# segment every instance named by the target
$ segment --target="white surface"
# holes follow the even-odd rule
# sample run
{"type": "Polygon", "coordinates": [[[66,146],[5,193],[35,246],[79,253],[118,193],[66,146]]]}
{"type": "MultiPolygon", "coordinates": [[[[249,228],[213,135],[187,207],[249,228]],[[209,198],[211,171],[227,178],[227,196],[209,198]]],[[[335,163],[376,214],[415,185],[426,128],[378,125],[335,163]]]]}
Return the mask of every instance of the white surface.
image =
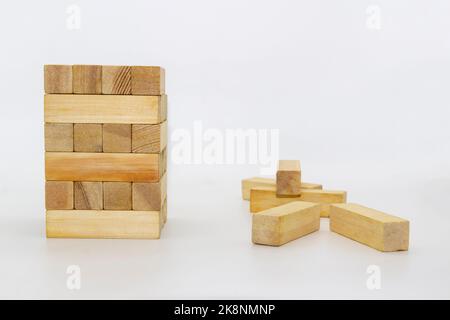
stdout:
{"type": "Polygon", "coordinates": [[[0,21],[2,49],[0,53],[2,98],[0,134],[2,138],[0,164],[0,298],[450,298],[450,213],[448,202],[450,187],[449,79],[450,75],[449,1],[277,1],[194,1],[77,1],[17,1],[4,4],[0,21]],[[321,231],[278,248],[251,245],[250,239],[250,218],[246,201],[240,200],[240,179],[258,175],[259,167],[250,165],[169,165],[169,219],[160,241],[100,240],[58,240],[45,238],[44,211],[42,67],[45,63],[151,64],[166,66],[170,130],[185,128],[191,130],[195,120],[201,120],[205,127],[221,130],[241,128],[280,129],[280,158],[301,158],[304,181],[323,183],[326,188],[348,190],[349,200],[405,217],[411,221],[411,247],[408,253],[382,253],[329,232],[327,221],[322,221],[321,231]],[[66,30],[66,6],[77,3],[83,12],[81,30],[66,30]],[[66,267],[79,264],[82,276],[81,290],[73,291],[66,288],[66,267]],[[383,23],[379,32],[366,28],[367,5],[379,5],[383,23]],[[380,265],[382,286],[380,290],[367,290],[368,265],[380,265]]]}

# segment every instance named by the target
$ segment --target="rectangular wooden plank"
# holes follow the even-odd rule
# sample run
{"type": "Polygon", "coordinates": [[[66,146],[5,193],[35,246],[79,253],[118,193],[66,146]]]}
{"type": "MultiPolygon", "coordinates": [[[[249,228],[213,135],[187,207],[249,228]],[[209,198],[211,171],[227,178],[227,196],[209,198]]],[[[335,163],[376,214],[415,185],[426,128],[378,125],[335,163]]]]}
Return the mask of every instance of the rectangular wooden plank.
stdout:
{"type": "Polygon", "coordinates": [[[263,211],[252,217],[252,241],[257,244],[269,245],[274,246],[279,246],[313,232],[319,230],[320,226],[320,204],[300,201],[294,201],[289,203],[263,211]]]}
{"type": "Polygon", "coordinates": [[[78,182],[74,182],[74,205],[75,209],[80,210],[103,210],[103,182],[78,182]]]}
{"type": "MultiPolygon", "coordinates": [[[[275,188],[276,186],[276,180],[272,178],[252,177],[253,178],[243,179],[242,182],[242,196],[243,200],[250,200],[250,191],[252,188],[261,187],[270,187],[275,188]]],[[[301,185],[301,189],[321,189],[323,188],[321,184],[302,182],[301,185]]]]}
{"type": "Polygon", "coordinates": [[[74,126],[74,152],[103,152],[103,133],[102,124],[83,124],[76,123],[74,126]]]}
{"type": "Polygon", "coordinates": [[[95,153],[76,153],[54,152],[46,152],[45,157],[45,166],[46,180],[86,181],[99,181],[158,182],[163,173],[160,154],[95,153]]]}
{"type": "Polygon", "coordinates": [[[330,230],[351,239],[359,242],[383,252],[400,251],[408,250],[409,246],[409,221],[404,219],[353,203],[335,204],[331,205],[330,218],[330,230]]]}
{"type": "Polygon", "coordinates": [[[46,123],[44,131],[45,131],[45,151],[64,152],[73,152],[74,148],[73,123],[46,123]]]}
{"type": "Polygon", "coordinates": [[[44,65],[44,85],[45,93],[60,94],[69,94],[73,93],[72,74],[72,65],[44,65]]]}
{"type": "Polygon", "coordinates": [[[132,136],[131,128],[131,124],[103,124],[103,152],[120,152],[129,153],[131,152],[132,136]]]}
{"type": "Polygon", "coordinates": [[[60,95],[46,94],[44,97],[44,116],[45,122],[58,123],[112,123],[135,124],[158,124],[165,120],[167,112],[165,110],[165,97],[155,96],[100,95],[60,95]]]}
{"type": "Polygon", "coordinates": [[[163,68],[156,66],[133,66],[131,71],[132,87],[132,95],[161,95],[165,93],[165,71],[163,68]]]}
{"type": "Polygon", "coordinates": [[[45,203],[46,209],[53,209],[57,210],[62,209],[73,209],[74,205],[73,200],[74,196],[73,195],[73,181],[47,181],[45,187],[45,203]]]}
{"type": "Polygon", "coordinates": [[[73,65],[73,94],[102,94],[102,65],[73,65]]]}
{"type": "Polygon", "coordinates": [[[159,182],[150,183],[142,182],[134,182],[132,185],[132,194],[133,210],[144,211],[150,211],[161,210],[163,204],[166,197],[167,190],[166,175],[164,175],[159,182]]]}
{"type": "Polygon", "coordinates": [[[131,182],[103,182],[104,202],[104,210],[132,210],[132,186],[131,182]]]}
{"type": "Polygon", "coordinates": [[[103,65],[102,68],[102,94],[131,95],[131,66],[107,66],[103,65]]]}
{"type": "Polygon", "coordinates": [[[166,147],[167,143],[167,120],[159,124],[149,125],[136,124],[132,125],[132,153],[159,153],[166,147]]]}
{"type": "Polygon", "coordinates": [[[105,238],[128,239],[159,239],[161,228],[161,213],[158,211],[129,211],[87,210],[47,210],[46,215],[46,232],[48,238],[105,238]]]}
{"type": "Polygon", "coordinates": [[[282,197],[295,197],[300,195],[301,189],[301,178],[300,161],[296,160],[279,160],[277,175],[276,173],[277,196],[282,197]]]}

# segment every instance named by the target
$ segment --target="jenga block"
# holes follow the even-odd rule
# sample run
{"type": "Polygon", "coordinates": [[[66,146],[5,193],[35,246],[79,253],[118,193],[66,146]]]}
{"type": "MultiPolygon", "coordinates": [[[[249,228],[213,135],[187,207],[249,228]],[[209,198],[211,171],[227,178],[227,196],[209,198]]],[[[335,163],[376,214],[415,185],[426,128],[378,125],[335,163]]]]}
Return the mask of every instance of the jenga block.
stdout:
{"type": "Polygon", "coordinates": [[[286,204],[263,211],[252,217],[252,241],[257,244],[276,246],[282,245],[288,242],[306,235],[318,230],[320,226],[320,205],[315,203],[297,201],[286,204]]]}
{"type": "Polygon", "coordinates": [[[166,120],[166,114],[165,97],[157,96],[98,95],[44,95],[44,118],[45,122],[60,123],[111,123],[134,124],[156,124],[166,120]]]}
{"type": "Polygon", "coordinates": [[[102,182],[74,182],[74,199],[75,209],[82,210],[103,210],[103,186],[102,182]]]}
{"type": "Polygon", "coordinates": [[[102,66],[98,65],[73,65],[73,92],[76,94],[102,94],[102,66]]]}
{"type": "Polygon", "coordinates": [[[103,145],[102,136],[102,124],[74,124],[74,150],[77,152],[102,152],[103,145]]]}
{"type": "Polygon", "coordinates": [[[300,196],[296,197],[277,197],[276,192],[276,188],[272,187],[259,187],[257,188],[252,188],[250,194],[250,212],[255,213],[291,202],[296,201],[303,201],[317,203],[321,204],[321,217],[328,217],[330,210],[330,204],[335,203],[346,203],[346,191],[340,191],[320,190],[312,189],[303,189],[300,196]]]}
{"type": "Polygon", "coordinates": [[[381,251],[387,252],[396,251],[408,250],[409,244],[409,221],[404,219],[356,204],[350,203],[346,204],[335,204],[331,205],[330,220],[330,230],[337,233],[381,251]]]}
{"type": "Polygon", "coordinates": [[[46,93],[61,94],[70,94],[73,92],[72,77],[72,65],[44,65],[44,87],[46,93]]]}
{"type": "Polygon", "coordinates": [[[104,200],[104,210],[132,210],[132,188],[130,182],[103,182],[104,200]]]}
{"type": "Polygon", "coordinates": [[[160,124],[150,125],[142,125],[138,124],[132,125],[132,152],[137,153],[159,153],[166,147],[167,143],[167,121],[160,124]]]}
{"type": "Polygon", "coordinates": [[[55,123],[45,123],[45,151],[66,152],[73,152],[73,124],[69,123],[61,123],[63,124],[55,123]]]}
{"type": "Polygon", "coordinates": [[[131,66],[102,66],[102,94],[131,95],[131,66]]]}
{"type": "Polygon", "coordinates": [[[131,143],[132,139],[131,132],[131,124],[103,124],[103,152],[120,152],[131,153],[131,143]]]}
{"type": "Polygon", "coordinates": [[[109,211],[105,210],[101,211],[93,210],[48,210],[46,214],[46,231],[48,238],[94,238],[139,239],[159,239],[161,227],[161,213],[158,211],[109,211]]]}
{"type": "Polygon", "coordinates": [[[122,181],[145,182],[158,182],[163,173],[162,170],[161,156],[157,154],[97,153],[82,153],[46,152],[45,157],[45,164],[46,180],[86,181],[122,181]]]}
{"type": "Polygon", "coordinates": [[[301,187],[301,180],[300,161],[296,160],[280,160],[276,177],[277,191],[277,196],[282,197],[295,197],[300,195],[301,187]]]}
{"type": "Polygon", "coordinates": [[[158,211],[162,208],[164,201],[166,197],[167,188],[166,183],[166,175],[164,175],[159,182],[149,183],[144,183],[134,182],[132,185],[132,194],[133,210],[144,211],[158,211]]]}
{"type": "MultiPolygon", "coordinates": [[[[250,191],[252,188],[261,187],[270,187],[275,188],[276,186],[276,180],[271,178],[252,177],[254,178],[243,179],[242,182],[242,196],[243,200],[250,200],[250,191]]],[[[322,185],[313,183],[302,182],[301,185],[301,189],[322,189],[322,185]]]]}
{"type": "Polygon", "coordinates": [[[132,66],[132,95],[161,95],[165,93],[165,71],[162,67],[148,66],[132,66]]]}
{"type": "Polygon", "coordinates": [[[45,197],[46,195],[46,209],[50,210],[53,209],[58,210],[69,209],[73,209],[73,181],[47,181],[46,184],[45,197]]]}

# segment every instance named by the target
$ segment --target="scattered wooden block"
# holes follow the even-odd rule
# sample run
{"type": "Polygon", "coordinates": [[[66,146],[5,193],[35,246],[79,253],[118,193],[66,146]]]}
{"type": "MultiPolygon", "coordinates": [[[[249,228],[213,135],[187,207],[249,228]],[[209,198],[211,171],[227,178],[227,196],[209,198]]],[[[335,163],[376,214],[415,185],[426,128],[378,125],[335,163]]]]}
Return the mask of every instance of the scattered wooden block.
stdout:
{"type": "Polygon", "coordinates": [[[109,211],[105,210],[101,211],[93,210],[48,210],[46,214],[46,229],[48,238],[95,238],[150,239],[159,239],[161,227],[161,215],[159,211],[109,211]]]}
{"type": "Polygon", "coordinates": [[[45,151],[66,152],[73,152],[73,124],[69,123],[45,123],[45,151]]]}
{"type": "Polygon", "coordinates": [[[372,209],[357,204],[350,203],[346,204],[335,204],[331,205],[330,220],[330,230],[337,233],[381,251],[387,252],[396,251],[408,250],[409,244],[409,221],[401,218],[397,217],[372,209]]]}
{"type": "Polygon", "coordinates": [[[102,124],[74,124],[74,150],[77,152],[102,152],[103,147],[102,134],[102,124]]]}
{"type": "Polygon", "coordinates": [[[282,245],[288,242],[306,235],[318,230],[320,226],[320,204],[299,201],[295,201],[263,211],[252,217],[252,241],[257,244],[276,246],[282,245]]]}
{"type": "Polygon", "coordinates": [[[134,182],[132,185],[132,194],[133,210],[144,211],[158,211],[162,208],[164,201],[166,197],[167,188],[166,179],[166,175],[164,175],[159,182],[149,183],[144,183],[134,182]]]}
{"type": "Polygon", "coordinates": [[[130,182],[103,182],[104,198],[104,210],[132,210],[132,190],[130,182]]]}
{"type": "Polygon", "coordinates": [[[313,189],[308,190],[304,189],[299,197],[277,197],[276,192],[276,188],[272,187],[259,187],[257,188],[252,188],[250,194],[250,212],[255,213],[288,203],[295,201],[303,201],[317,203],[321,204],[321,217],[328,217],[330,210],[330,204],[335,203],[346,203],[346,191],[317,190],[313,189]]]}
{"type": "Polygon", "coordinates": [[[165,93],[165,71],[163,68],[154,66],[132,66],[132,95],[161,95],[165,93]]]}
{"type": "Polygon", "coordinates": [[[102,66],[98,65],[73,65],[73,93],[78,94],[102,94],[102,66]]]}
{"type": "Polygon", "coordinates": [[[82,210],[103,210],[103,182],[74,182],[74,199],[75,209],[82,210]]]}
{"type": "Polygon", "coordinates": [[[73,209],[73,181],[47,181],[46,184],[45,196],[46,198],[46,209],[51,210],[53,209],[58,210],[73,209]]]}
{"type": "Polygon", "coordinates": [[[44,87],[46,93],[63,94],[70,94],[73,92],[72,77],[72,65],[44,65],[44,87]]]}
{"type": "Polygon", "coordinates": [[[132,125],[132,153],[159,153],[166,147],[167,143],[167,120],[159,124],[149,125],[144,125],[136,124],[132,125]]]}
{"type": "Polygon", "coordinates": [[[278,170],[276,175],[277,195],[280,197],[295,197],[300,195],[301,189],[301,180],[300,161],[296,160],[279,160],[278,170]]]}
{"type": "Polygon", "coordinates": [[[102,66],[102,94],[131,95],[131,66],[102,66]]]}
{"type": "MultiPolygon", "coordinates": [[[[254,178],[243,179],[242,182],[242,196],[243,200],[250,200],[250,191],[252,188],[261,187],[270,187],[275,188],[276,186],[276,180],[271,178],[252,177],[254,178]]],[[[313,183],[302,182],[301,185],[301,189],[322,189],[322,185],[313,183]]]]}
{"type": "Polygon", "coordinates": [[[131,124],[103,124],[103,152],[118,152],[131,153],[131,143],[132,139],[131,130],[131,124]]]}

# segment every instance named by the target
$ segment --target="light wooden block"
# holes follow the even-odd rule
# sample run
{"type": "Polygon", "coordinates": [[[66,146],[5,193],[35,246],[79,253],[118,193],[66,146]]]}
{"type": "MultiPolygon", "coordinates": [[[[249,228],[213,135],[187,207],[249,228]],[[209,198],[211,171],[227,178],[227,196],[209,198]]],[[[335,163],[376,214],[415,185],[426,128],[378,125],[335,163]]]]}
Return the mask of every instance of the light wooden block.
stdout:
{"type": "Polygon", "coordinates": [[[278,170],[276,175],[277,195],[280,197],[295,197],[300,195],[301,191],[301,180],[300,161],[296,160],[279,160],[278,170]]]}
{"type": "Polygon", "coordinates": [[[303,201],[317,203],[321,204],[321,217],[329,217],[330,208],[330,204],[337,203],[346,203],[346,191],[317,190],[315,189],[305,190],[307,189],[302,190],[301,195],[297,197],[277,197],[276,191],[276,187],[259,187],[251,189],[250,196],[250,212],[255,213],[275,207],[284,204],[295,201],[303,201]]]}
{"type": "Polygon", "coordinates": [[[74,182],[74,205],[75,209],[80,210],[103,210],[103,182],[74,182]]]}
{"type": "Polygon", "coordinates": [[[104,238],[127,239],[159,239],[161,228],[161,213],[158,211],[109,211],[105,210],[101,211],[93,210],[48,210],[46,214],[46,232],[48,238],[104,238]]]}
{"type": "MultiPolygon", "coordinates": [[[[243,200],[250,200],[250,191],[252,188],[261,187],[270,187],[275,188],[276,186],[276,180],[272,178],[271,178],[252,177],[254,178],[243,179],[242,182],[242,196],[243,200]]],[[[301,185],[301,189],[322,189],[322,185],[313,183],[302,182],[301,185]]]]}
{"type": "Polygon", "coordinates": [[[73,124],[69,123],[45,123],[45,151],[66,152],[73,152],[73,124]]]}
{"type": "Polygon", "coordinates": [[[257,244],[269,245],[274,246],[279,246],[313,232],[319,230],[320,226],[320,204],[299,201],[295,201],[263,211],[252,217],[252,241],[257,244]]]}
{"type": "Polygon", "coordinates": [[[46,184],[45,194],[46,200],[46,209],[50,210],[53,209],[58,210],[69,209],[73,209],[73,181],[47,181],[46,184]]]}
{"type": "Polygon", "coordinates": [[[330,220],[330,230],[383,252],[399,251],[408,250],[409,246],[409,221],[404,219],[356,204],[352,203],[340,204],[331,205],[330,220]]]}
{"type": "Polygon", "coordinates": [[[102,94],[131,95],[131,66],[102,66],[102,94]]]}
{"type": "Polygon", "coordinates": [[[163,68],[154,66],[132,66],[132,95],[161,95],[165,93],[165,71],[163,68]]]}
{"type": "Polygon", "coordinates": [[[102,66],[98,65],[73,65],[73,93],[78,94],[102,94],[102,66]]]}
{"type": "Polygon", "coordinates": [[[131,210],[132,206],[131,197],[131,182],[103,182],[103,207],[107,210],[131,210]]]}
{"type": "Polygon", "coordinates": [[[46,93],[61,94],[69,94],[73,93],[72,74],[72,65],[44,65],[44,88],[46,93]]]}
{"type": "Polygon", "coordinates": [[[131,124],[103,124],[103,152],[119,152],[131,153],[131,143],[132,139],[131,130],[131,124]]]}
{"type": "Polygon", "coordinates": [[[45,122],[60,123],[109,123],[136,124],[158,124],[165,120],[167,115],[167,100],[165,96],[98,95],[58,95],[46,94],[44,97],[44,118],[45,122]]]}
{"type": "Polygon", "coordinates": [[[167,121],[160,124],[150,125],[144,125],[136,124],[132,125],[132,153],[159,153],[166,147],[167,143],[167,121]]]}
{"type": "Polygon", "coordinates": [[[85,181],[111,181],[158,182],[163,173],[161,170],[165,169],[160,154],[104,153],[86,153],[46,152],[45,157],[45,170],[46,180],[85,181]]]}
{"type": "Polygon", "coordinates": [[[74,151],[79,152],[102,152],[103,148],[102,124],[74,124],[74,151]]]}
{"type": "Polygon", "coordinates": [[[132,194],[133,210],[144,211],[157,211],[161,209],[166,198],[167,189],[166,180],[166,175],[164,175],[159,182],[149,183],[144,183],[134,182],[132,185],[132,194]]]}

